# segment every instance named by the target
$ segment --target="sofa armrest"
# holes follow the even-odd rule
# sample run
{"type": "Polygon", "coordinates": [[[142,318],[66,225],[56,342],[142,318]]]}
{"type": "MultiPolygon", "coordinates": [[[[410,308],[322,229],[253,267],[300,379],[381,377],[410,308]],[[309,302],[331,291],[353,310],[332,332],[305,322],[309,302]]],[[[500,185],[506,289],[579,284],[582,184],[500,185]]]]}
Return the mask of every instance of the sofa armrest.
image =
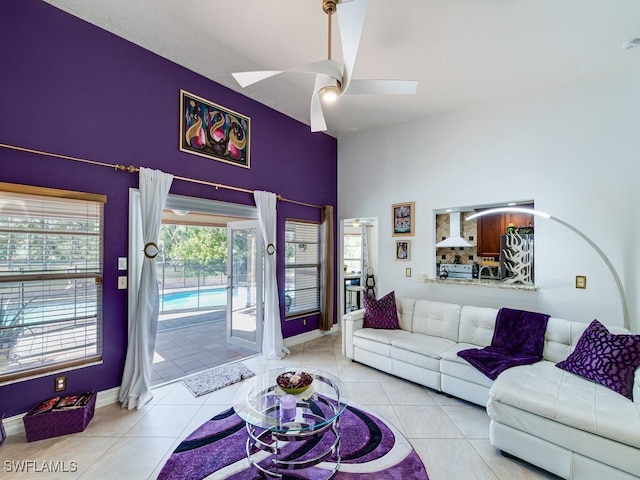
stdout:
{"type": "Polygon", "coordinates": [[[363,328],[364,313],[365,309],[359,309],[343,315],[343,320],[344,350],[343,354],[349,358],[354,359],[353,335],[355,331],[363,328]]]}
{"type": "Polygon", "coordinates": [[[637,369],[636,367],[632,394],[634,403],[639,404],[640,404],[640,367],[638,367],[637,369]]]}

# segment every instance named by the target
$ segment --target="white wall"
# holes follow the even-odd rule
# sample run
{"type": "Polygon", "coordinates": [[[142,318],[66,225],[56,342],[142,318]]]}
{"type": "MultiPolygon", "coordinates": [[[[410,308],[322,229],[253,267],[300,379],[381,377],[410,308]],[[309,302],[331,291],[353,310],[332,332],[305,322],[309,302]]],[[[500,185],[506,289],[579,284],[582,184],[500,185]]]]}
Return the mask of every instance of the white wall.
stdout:
{"type": "Polygon", "coordinates": [[[638,222],[640,163],[640,76],[639,72],[614,78],[602,79],[523,99],[435,116],[393,127],[340,138],[338,144],[338,218],[378,217],[378,295],[394,290],[397,296],[409,296],[485,306],[526,308],[573,320],[589,322],[595,317],[607,324],[622,325],[622,312],[615,284],[603,262],[585,241],[554,221],[536,219],[536,292],[521,292],[485,288],[417,283],[417,274],[434,272],[434,209],[527,199],[534,199],[536,207],[572,224],[593,239],[611,259],[625,286],[632,331],[639,332],[637,292],[640,268],[638,222]],[[410,263],[394,260],[395,238],[391,236],[391,204],[411,201],[416,202],[416,224],[410,263]],[[575,275],[587,275],[587,290],[575,290],[575,275]],[[412,267],[414,275],[410,278],[405,277],[405,267],[412,267]]]}

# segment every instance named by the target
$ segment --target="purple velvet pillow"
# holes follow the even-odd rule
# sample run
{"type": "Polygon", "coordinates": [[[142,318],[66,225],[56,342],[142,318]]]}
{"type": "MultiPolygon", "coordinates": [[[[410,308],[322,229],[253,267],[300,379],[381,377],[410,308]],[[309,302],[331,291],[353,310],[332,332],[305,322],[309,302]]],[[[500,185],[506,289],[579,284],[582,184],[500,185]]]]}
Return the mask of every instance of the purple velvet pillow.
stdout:
{"type": "Polygon", "coordinates": [[[365,309],[364,318],[364,328],[387,329],[399,329],[399,324],[396,307],[395,296],[393,291],[378,300],[374,297],[369,295],[364,295],[364,305],[365,309]]]}
{"type": "Polygon", "coordinates": [[[620,334],[611,334],[606,327],[595,319],[587,328],[578,341],[575,349],[566,360],[556,364],[557,367],[603,385],[632,400],[632,393],[635,369],[640,365],[640,335],[620,334]]]}

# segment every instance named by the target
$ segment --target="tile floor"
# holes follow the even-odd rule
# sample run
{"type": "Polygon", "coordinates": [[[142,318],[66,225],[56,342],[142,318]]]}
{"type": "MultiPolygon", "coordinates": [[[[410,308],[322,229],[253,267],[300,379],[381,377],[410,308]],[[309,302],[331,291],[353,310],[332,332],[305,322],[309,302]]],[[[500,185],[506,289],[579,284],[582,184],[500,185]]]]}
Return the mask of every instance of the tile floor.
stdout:
{"type": "MultiPolygon", "coordinates": [[[[488,418],[483,408],[449,397],[350,361],[341,355],[341,340],[339,335],[331,335],[291,348],[292,353],[281,360],[266,360],[259,355],[243,361],[254,372],[290,366],[316,367],[337,375],[346,383],[352,402],[385,418],[409,439],[424,462],[431,480],[474,479],[495,480],[558,479],[552,475],[519,461],[503,457],[491,447],[488,438],[488,418]]],[[[165,461],[182,439],[215,414],[229,407],[238,384],[196,399],[179,381],[154,389],[154,399],[140,410],[127,411],[114,404],[97,409],[94,418],[84,432],[67,436],[27,443],[24,436],[10,436],[0,448],[0,467],[3,479],[97,479],[138,480],[155,479],[165,461]],[[75,461],[77,472],[37,474],[9,471],[8,467],[19,461],[57,462],[68,467],[75,461]]]]}

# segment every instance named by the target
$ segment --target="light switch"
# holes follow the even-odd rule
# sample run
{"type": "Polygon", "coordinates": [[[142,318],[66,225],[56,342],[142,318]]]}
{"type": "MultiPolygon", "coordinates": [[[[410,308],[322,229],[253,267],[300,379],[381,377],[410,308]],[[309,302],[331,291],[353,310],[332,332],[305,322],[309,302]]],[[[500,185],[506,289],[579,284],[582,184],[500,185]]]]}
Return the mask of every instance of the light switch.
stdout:
{"type": "Polygon", "coordinates": [[[118,257],[118,270],[127,270],[127,257],[118,257]]]}
{"type": "Polygon", "coordinates": [[[119,276],[118,279],[118,289],[126,289],[127,287],[127,277],[125,276],[119,276]]]}

